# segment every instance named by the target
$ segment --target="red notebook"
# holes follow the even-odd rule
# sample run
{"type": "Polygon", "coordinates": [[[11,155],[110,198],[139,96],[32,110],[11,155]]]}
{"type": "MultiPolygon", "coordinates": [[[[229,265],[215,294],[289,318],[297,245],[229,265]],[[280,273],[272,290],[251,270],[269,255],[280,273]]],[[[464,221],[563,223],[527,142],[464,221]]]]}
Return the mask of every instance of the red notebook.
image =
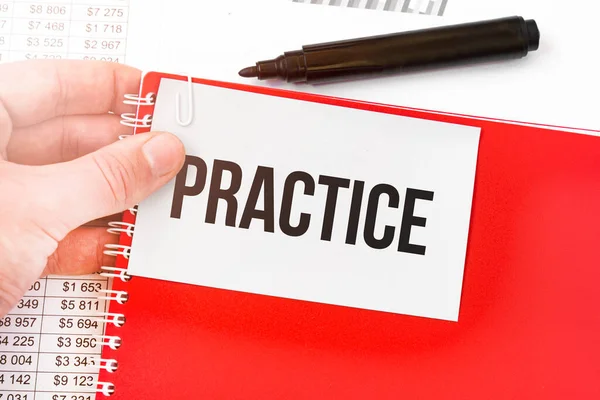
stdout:
{"type": "MultiPolygon", "coordinates": [[[[127,251],[136,217],[134,209],[125,213],[121,243],[116,269],[105,269],[103,274],[115,277],[112,289],[128,293],[125,304],[112,300],[109,311],[122,323],[107,324],[103,359],[118,361],[112,372],[100,372],[101,389],[118,399],[432,399],[600,399],[600,231],[600,137],[436,113],[285,91],[194,79],[209,85],[223,85],[241,90],[479,127],[481,131],[459,319],[455,322],[275,297],[137,277],[126,279],[127,251]]],[[[157,92],[161,78],[187,79],[183,77],[154,73],[145,77],[140,98],[157,92]]],[[[153,104],[141,102],[137,117],[153,113],[153,104]]],[[[150,127],[137,129],[142,134],[150,127]]]]}

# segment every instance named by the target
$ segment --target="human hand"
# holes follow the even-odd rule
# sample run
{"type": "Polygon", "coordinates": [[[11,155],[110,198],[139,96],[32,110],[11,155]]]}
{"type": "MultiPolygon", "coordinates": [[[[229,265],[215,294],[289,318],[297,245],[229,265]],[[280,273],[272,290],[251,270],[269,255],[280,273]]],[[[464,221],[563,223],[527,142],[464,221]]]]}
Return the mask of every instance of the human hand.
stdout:
{"type": "Polygon", "coordinates": [[[182,143],[172,134],[155,132],[132,136],[120,141],[117,137],[131,129],[120,124],[120,114],[135,111],[135,106],[122,104],[124,93],[138,93],[141,76],[140,71],[120,64],[69,60],[41,60],[0,64],[0,318],[12,309],[36,279],[47,274],[72,275],[94,273],[103,265],[110,265],[115,261],[103,255],[104,245],[116,239],[102,227],[95,228],[81,227],[84,223],[123,211],[135,205],[174,177],[183,165],[185,154],[182,143]]]}

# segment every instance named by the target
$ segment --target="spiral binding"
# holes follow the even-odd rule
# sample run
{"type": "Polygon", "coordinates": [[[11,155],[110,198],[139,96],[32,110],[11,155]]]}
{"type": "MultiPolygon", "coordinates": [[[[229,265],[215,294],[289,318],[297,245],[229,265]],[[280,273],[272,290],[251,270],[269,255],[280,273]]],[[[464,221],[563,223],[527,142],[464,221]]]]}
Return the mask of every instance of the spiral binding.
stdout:
{"type": "MultiPolygon", "coordinates": [[[[137,128],[151,128],[152,115],[146,115],[140,118],[136,109],[136,113],[121,113],[121,124],[134,129],[134,134],[137,128]]],[[[154,106],[155,93],[150,93],[143,97],[137,94],[125,94],[123,103],[128,105],[143,106],[154,106]]],[[[120,279],[124,282],[128,282],[131,278],[126,269],[102,265],[100,275],[111,279],[120,279]]],[[[123,304],[129,300],[129,295],[126,291],[105,289],[100,292],[99,300],[112,301],[123,304]]],[[[113,221],[108,224],[107,232],[117,235],[125,234],[131,238],[134,231],[134,224],[120,221],[113,221]]],[[[118,313],[98,313],[97,317],[106,324],[112,324],[119,329],[126,323],[125,315],[118,313]]],[[[115,257],[120,256],[129,259],[130,246],[115,244],[106,244],[104,254],[115,257]]],[[[117,336],[103,335],[96,335],[100,346],[107,346],[113,350],[117,350],[121,344],[121,338],[117,336]]],[[[110,382],[97,382],[96,392],[108,397],[115,393],[115,385],[110,382]]],[[[118,368],[117,360],[100,358],[99,362],[100,368],[110,373],[116,372],[118,368]]],[[[137,205],[127,210],[134,216],[137,212],[137,205]]],[[[119,140],[127,139],[131,134],[119,135],[119,140]]]]}
{"type": "MultiPolygon", "coordinates": [[[[138,128],[151,128],[152,120],[152,115],[146,115],[140,117],[139,106],[154,106],[156,95],[152,92],[142,97],[138,94],[124,94],[123,104],[137,106],[136,113],[121,113],[121,124],[133,129],[133,135],[138,128]]],[[[187,80],[188,109],[186,121],[180,117],[180,99],[179,92],[176,96],[175,101],[176,122],[183,126],[188,126],[192,121],[194,117],[192,85],[192,78],[188,75],[187,80]]],[[[129,237],[133,236],[135,226],[131,223],[120,221],[109,222],[107,231],[112,234],[119,235],[125,234],[129,237]]],[[[119,279],[124,282],[128,282],[131,278],[126,269],[102,265],[100,275],[108,278],[119,279]]],[[[129,299],[129,294],[125,291],[105,289],[99,292],[103,294],[97,298],[100,300],[113,301],[124,305],[129,299]]],[[[121,256],[129,260],[130,246],[119,244],[106,244],[104,254],[115,257],[121,256]]],[[[125,315],[118,313],[100,313],[96,315],[106,324],[112,324],[119,329],[126,323],[125,315]]],[[[113,350],[117,350],[121,344],[121,338],[117,336],[105,335],[97,335],[100,346],[107,346],[113,350]]],[[[115,385],[110,382],[97,382],[96,392],[101,393],[107,397],[115,393],[115,385]]],[[[117,360],[100,358],[99,362],[100,368],[110,373],[116,372],[118,368],[117,360]]],[[[137,215],[137,205],[128,210],[131,215],[137,215]]],[[[127,139],[131,134],[119,135],[119,140],[127,139]]]]}

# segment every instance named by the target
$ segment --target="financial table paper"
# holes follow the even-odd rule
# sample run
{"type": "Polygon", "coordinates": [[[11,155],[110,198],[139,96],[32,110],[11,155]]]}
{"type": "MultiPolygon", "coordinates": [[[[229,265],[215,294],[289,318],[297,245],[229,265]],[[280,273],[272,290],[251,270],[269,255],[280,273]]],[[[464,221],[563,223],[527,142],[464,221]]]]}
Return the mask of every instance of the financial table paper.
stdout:
{"type": "MultiPolygon", "coordinates": [[[[104,329],[103,317],[98,315],[106,311],[108,301],[97,299],[110,284],[108,278],[92,275],[73,277],[52,276],[38,280],[8,315],[0,319],[0,400],[92,400],[96,398],[95,392],[101,351],[100,338],[104,329]]],[[[13,0],[0,0],[0,63],[32,59],[77,59],[102,60],[124,63],[128,21],[129,0],[41,0],[35,1],[13,0]]]]}

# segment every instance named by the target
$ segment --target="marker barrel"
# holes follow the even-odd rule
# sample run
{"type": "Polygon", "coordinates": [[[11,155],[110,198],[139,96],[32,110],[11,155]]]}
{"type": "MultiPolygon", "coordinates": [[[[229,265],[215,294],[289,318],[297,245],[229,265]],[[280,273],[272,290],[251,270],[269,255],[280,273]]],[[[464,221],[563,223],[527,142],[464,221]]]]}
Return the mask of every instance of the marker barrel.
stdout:
{"type": "Polygon", "coordinates": [[[538,48],[540,35],[537,25],[534,21],[515,16],[480,22],[476,22],[346,40],[303,46],[301,50],[287,52],[277,58],[256,63],[258,79],[270,79],[277,78],[292,82],[320,83],[374,75],[389,74],[481,62],[522,58],[538,48]]]}

